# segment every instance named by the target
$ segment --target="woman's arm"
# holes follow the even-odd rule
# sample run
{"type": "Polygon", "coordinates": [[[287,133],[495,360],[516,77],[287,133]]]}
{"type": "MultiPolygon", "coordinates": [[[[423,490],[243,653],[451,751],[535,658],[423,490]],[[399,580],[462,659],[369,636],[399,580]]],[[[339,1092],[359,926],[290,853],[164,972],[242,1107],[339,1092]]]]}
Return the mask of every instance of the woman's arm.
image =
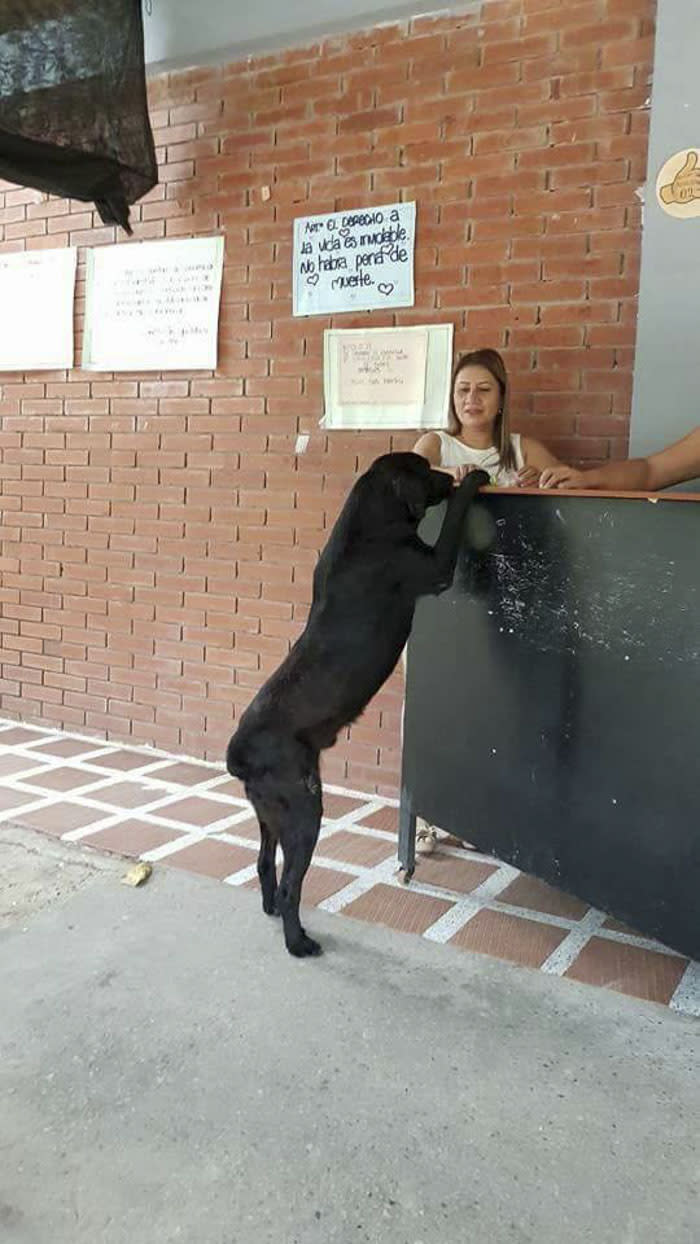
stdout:
{"type": "Polygon", "coordinates": [[[546,468],[560,467],[559,460],[540,442],[533,438],[522,436],[521,443],[524,465],[518,473],[518,485],[522,487],[539,487],[542,473],[546,468]]]}

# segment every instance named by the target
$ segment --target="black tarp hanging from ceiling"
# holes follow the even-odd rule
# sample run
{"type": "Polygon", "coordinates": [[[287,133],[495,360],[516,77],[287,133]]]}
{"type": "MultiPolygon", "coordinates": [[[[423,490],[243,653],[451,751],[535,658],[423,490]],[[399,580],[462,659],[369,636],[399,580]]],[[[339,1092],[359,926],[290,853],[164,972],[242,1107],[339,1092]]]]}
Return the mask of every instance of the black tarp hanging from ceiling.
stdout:
{"type": "Polygon", "coordinates": [[[65,197],[94,202],[104,223],[117,223],[130,232],[129,207],[157,183],[157,167],[146,98],[143,31],[141,0],[0,0],[0,178],[65,197]]]}

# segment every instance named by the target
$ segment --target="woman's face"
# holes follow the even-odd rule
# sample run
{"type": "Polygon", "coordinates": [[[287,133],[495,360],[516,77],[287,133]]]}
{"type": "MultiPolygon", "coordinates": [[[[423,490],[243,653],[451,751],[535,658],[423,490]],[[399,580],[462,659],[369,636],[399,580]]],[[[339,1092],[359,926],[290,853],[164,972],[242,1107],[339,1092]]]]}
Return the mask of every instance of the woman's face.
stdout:
{"type": "Polygon", "coordinates": [[[464,433],[492,431],[498,414],[501,399],[499,383],[486,367],[479,365],[468,365],[461,369],[456,378],[453,392],[454,408],[459,422],[464,433]]]}

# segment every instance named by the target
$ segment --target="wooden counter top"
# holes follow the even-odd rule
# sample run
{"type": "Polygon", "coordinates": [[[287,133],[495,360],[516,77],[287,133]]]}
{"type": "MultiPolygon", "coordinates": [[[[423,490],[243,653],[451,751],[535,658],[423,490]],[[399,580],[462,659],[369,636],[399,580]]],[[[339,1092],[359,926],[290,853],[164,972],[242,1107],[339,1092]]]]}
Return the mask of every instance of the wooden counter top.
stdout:
{"type": "Polygon", "coordinates": [[[532,495],[549,499],[564,497],[578,497],[592,499],[646,500],[653,504],[670,501],[675,502],[682,501],[700,503],[700,492],[675,492],[667,490],[656,492],[624,491],[550,489],[484,486],[479,492],[486,494],[491,493],[501,495],[532,495]]]}

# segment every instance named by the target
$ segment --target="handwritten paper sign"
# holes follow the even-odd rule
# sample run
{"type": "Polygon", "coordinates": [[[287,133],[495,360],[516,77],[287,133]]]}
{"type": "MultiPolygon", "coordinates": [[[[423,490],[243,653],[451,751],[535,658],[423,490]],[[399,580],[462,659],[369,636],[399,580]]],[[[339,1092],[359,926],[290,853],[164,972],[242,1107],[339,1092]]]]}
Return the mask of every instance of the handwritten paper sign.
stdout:
{"type": "Polygon", "coordinates": [[[82,364],[86,370],[123,371],[216,369],[218,322],[224,244],[222,236],[172,241],[108,246],[88,251],[85,337],[82,364]]]}
{"type": "Polygon", "coordinates": [[[0,371],[62,370],[72,368],[74,359],[73,314],[77,251],[74,247],[0,255],[0,307],[3,313],[0,335],[0,371]]]}
{"type": "Polygon", "coordinates": [[[327,330],[324,334],[324,383],[325,413],[321,424],[328,429],[403,429],[444,428],[448,427],[453,333],[452,324],[389,329],[327,330]]]}
{"type": "Polygon", "coordinates": [[[389,331],[378,331],[370,336],[339,341],[339,399],[342,404],[422,404],[424,399],[428,340],[427,330],[416,333],[400,333],[398,337],[389,331]]]}
{"type": "Polygon", "coordinates": [[[414,305],[415,202],[298,218],[294,222],[293,285],[293,315],[300,316],[410,306],[414,305]]]}

